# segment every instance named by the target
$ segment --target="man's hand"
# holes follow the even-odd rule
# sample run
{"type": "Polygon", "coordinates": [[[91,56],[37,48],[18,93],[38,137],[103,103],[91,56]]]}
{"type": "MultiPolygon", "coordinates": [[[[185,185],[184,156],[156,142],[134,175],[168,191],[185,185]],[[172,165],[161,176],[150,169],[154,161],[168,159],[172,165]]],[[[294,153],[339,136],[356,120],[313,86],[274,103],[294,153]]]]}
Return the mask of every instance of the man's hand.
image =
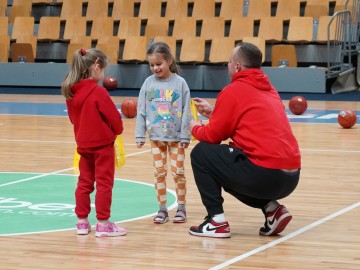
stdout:
{"type": "Polygon", "coordinates": [[[213,109],[211,105],[205,100],[200,98],[195,98],[191,99],[193,100],[195,104],[200,115],[204,116],[205,117],[209,118],[212,113],[213,109]]]}

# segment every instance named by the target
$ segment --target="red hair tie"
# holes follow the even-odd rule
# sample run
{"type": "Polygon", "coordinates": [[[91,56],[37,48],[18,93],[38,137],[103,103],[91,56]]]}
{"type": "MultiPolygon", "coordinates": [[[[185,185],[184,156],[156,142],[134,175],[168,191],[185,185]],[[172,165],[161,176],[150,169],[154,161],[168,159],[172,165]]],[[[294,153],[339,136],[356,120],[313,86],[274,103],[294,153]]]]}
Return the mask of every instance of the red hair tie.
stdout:
{"type": "Polygon", "coordinates": [[[86,54],[86,50],[82,48],[81,49],[80,51],[82,56],[85,56],[86,54]]]}

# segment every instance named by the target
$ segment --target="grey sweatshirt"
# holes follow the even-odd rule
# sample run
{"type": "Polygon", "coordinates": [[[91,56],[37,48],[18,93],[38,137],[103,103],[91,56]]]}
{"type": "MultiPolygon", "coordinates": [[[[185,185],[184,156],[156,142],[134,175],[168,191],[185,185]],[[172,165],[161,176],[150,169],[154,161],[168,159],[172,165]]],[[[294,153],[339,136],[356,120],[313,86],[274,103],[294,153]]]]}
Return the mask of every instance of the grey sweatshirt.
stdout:
{"type": "Polygon", "coordinates": [[[190,143],[191,134],[189,128],[189,123],[192,118],[190,107],[190,90],[185,80],[180,76],[176,74],[172,74],[169,78],[162,80],[153,75],[149,76],[144,82],[139,92],[137,113],[135,134],[136,142],[145,142],[146,132],[148,132],[150,140],[155,141],[180,142],[190,143]]]}

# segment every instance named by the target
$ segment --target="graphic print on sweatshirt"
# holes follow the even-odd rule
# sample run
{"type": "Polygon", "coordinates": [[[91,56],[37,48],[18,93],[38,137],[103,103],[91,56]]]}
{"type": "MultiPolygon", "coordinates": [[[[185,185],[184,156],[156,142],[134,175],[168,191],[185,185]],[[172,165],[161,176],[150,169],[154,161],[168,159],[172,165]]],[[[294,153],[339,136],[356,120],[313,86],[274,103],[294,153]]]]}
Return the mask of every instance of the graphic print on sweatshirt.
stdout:
{"type": "Polygon", "coordinates": [[[181,106],[179,111],[179,103],[176,101],[180,98],[180,94],[174,90],[170,89],[161,89],[157,88],[147,92],[146,95],[147,100],[151,103],[151,112],[148,116],[147,123],[151,128],[162,129],[165,133],[170,131],[168,130],[176,128],[176,122],[175,118],[182,118],[181,106]]]}

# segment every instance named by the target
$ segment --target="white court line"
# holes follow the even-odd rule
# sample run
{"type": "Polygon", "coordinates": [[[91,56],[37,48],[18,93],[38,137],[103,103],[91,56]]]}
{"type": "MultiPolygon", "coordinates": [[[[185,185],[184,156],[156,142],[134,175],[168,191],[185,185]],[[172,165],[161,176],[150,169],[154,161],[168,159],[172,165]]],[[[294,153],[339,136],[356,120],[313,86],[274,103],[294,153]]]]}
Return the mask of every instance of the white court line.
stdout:
{"type": "MultiPolygon", "coordinates": [[[[26,178],[12,182],[9,182],[4,184],[0,184],[0,187],[6,186],[23,182],[39,178],[44,177],[51,175],[57,174],[71,170],[75,169],[73,167],[69,167],[71,168],[68,168],[52,172],[48,173],[42,174],[35,176],[27,178],[26,178]]],[[[127,157],[133,156],[141,154],[148,152],[150,152],[150,150],[147,150],[143,151],[131,154],[125,155],[127,157]]]]}
{"type": "Polygon", "coordinates": [[[215,266],[211,268],[208,269],[210,270],[217,270],[222,269],[230,265],[240,261],[260,252],[277,245],[303,233],[320,225],[323,223],[328,221],[343,214],[360,206],[360,201],[356,203],[340,210],[326,217],[308,225],[302,228],[276,240],[245,253],[239,256],[229,260],[221,264],[215,266]]]}
{"type": "Polygon", "coordinates": [[[75,142],[73,141],[69,142],[71,141],[53,141],[37,140],[23,140],[7,139],[0,139],[0,141],[5,142],[19,142],[36,143],[60,143],[64,144],[62,143],[69,144],[75,144],[75,142]]]}
{"type": "Polygon", "coordinates": [[[75,169],[72,167],[70,168],[64,169],[56,171],[49,173],[37,175],[32,177],[26,178],[12,182],[9,182],[4,184],[0,184],[0,187],[6,186],[19,183],[24,182],[31,180],[56,174],[71,170],[75,169]]]}
{"type": "MultiPolygon", "coordinates": [[[[5,142],[20,142],[37,143],[49,143],[70,144],[74,144],[75,146],[75,141],[57,141],[39,140],[27,140],[21,139],[23,140],[17,139],[19,140],[11,139],[0,139],[0,141],[5,142]]],[[[127,144],[124,143],[124,145],[131,146],[137,145],[135,143],[127,144]]]]}

